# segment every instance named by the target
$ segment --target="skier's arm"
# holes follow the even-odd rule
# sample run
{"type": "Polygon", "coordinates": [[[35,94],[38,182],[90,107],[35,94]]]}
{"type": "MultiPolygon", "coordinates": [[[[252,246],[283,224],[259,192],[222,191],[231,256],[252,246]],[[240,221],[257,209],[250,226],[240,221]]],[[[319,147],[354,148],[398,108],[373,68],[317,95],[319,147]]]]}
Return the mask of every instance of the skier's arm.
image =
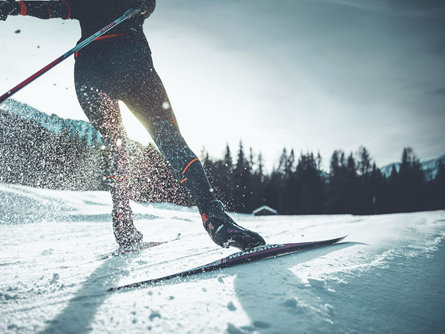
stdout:
{"type": "Polygon", "coordinates": [[[71,10],[66,0],[62,0],[58,1],[18,1],[13,4],[13,9],[9,15],[20,15],[38,17],[36,18],[45,19],[55,18],[70,19],[71,17],[71,10]]]}
{"type": "Polygon", "coordinates": [[[13,10],[15,5],[15,0],[8,0],[4,1],[0,1],[0,21],[5,21],[10,14],[13,10]]]}

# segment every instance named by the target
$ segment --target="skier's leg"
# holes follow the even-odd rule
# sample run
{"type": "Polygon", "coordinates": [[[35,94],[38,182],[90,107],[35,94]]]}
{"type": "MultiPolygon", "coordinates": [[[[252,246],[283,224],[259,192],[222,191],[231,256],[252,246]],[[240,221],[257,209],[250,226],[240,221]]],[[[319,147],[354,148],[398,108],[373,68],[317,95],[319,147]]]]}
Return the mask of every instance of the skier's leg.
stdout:
{"type": "Polygon", "coordinates": [[[180,182],[188,191],[200,211],[204,226],[214,242],[223,247],[234,246],[243,249],[251,248],[265,243],[262,237],[256,233],[243,228],[236,224],[224,211],[222,203],[216,199],[204,171],[202,164],[188,146],[181,134],[169,100],[163,84],[152,66],[130,92],[121,98],[147,129],[161,152],[169,162],[180,182]]]}
{"type": "Polygon", "coordinates": [[[113,205],[113,228],[117,243],[121,246],[128,246],[142,241],[142,234],[134,228],[132,217],[132,213],[129,202],[130,194],[129,182],[130,172],[130,161],[127,147],[128,143],[128,138],[123,127],[118,102],[102,89],[97,88],[90,82],[76,80],[76,90],[79,101],[82,108],[91,123],[100,133],[109,151],[110,161],[110,169],[106,176],[109,181],[113,205]]]}
{"type": "Polygon", "coordinates": [[[208,209],[216,199],[214,195],[202,165],[197,157],[188,146],[181,134],[175,116],[173,112],[166,92],[159,77],[154,70],[143,80],[137,84],[137,88],[122,98],[129,108],[148,131],[160,151],[170,164],[175,174],[179,181],[188,191],[195,203],[201,211],[208,209]]]}

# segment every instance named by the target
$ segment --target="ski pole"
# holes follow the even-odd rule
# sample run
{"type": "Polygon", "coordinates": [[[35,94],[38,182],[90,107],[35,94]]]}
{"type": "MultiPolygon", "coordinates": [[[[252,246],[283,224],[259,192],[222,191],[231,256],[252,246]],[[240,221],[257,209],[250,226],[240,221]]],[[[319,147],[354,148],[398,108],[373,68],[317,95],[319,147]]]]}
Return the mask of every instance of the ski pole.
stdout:
{"type": "Polygon", "coordinates": [[[142,13],[141,9],[130,9],[123,14],[123,15],[83,41],[73,48],[43,68],[38,71],[28,78],[4,94],[0,98],[0,103],[1,103],[8,98],[36,79],[64,60],[84,47],[95,40],[97,38],[109,31],[122,22],[138,14],[142,13]]]}

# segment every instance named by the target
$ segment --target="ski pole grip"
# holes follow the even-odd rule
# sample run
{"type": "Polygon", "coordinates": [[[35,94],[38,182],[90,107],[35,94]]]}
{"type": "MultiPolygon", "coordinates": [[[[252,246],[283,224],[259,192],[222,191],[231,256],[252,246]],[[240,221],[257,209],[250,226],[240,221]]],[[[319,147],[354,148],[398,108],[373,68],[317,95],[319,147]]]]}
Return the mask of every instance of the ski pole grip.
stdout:
{"type": "Polygon", "coordinates": [[[140,9],[136,9],[132,8],[128,10],[124,13],[125,18],[126,17],[131,18],[139,14],[142,14],[142,10],[140,9]]]}

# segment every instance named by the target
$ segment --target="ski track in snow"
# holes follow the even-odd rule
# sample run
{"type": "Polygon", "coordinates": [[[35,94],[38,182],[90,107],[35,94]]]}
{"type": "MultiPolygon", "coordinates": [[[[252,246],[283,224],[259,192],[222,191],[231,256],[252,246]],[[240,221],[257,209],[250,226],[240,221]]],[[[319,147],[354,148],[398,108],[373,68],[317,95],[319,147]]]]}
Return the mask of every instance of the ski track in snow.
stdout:
{"type": "Polygon", "coordinates": [[[290,216],[256,217],[239,214],[232,215],[240,224],[260,232],[269,243],[295,242],[325,239],[349,234],[345,241],[340,244],[171,281],[123,292],[107,293],[107,288],[165,275],[207,263],[232,253],[237,249],[222,249],[213,244],[202,227],[196,209],[164,204],[133,204],[137,226],[144,234],[146,241],[172,240],[181,232],[181,239],[136,253],[107,258],[116,248],[111,226],[111,198],[106,192],[75,192],[46,190],[14,185],[0,184],[0,309],[0,332],[23,333],[102,333],[117,332],[190,333],[358,333],[401,332],[412,333],[444,329],[444,285],[441,281],[444,271],[445,211],[373,216],[334,215],[330,216],[290,216]],[[427,313],[428,305],[437,306],[427,313]],[[399,315],[396,304],[403,310],[399,315]]]}

